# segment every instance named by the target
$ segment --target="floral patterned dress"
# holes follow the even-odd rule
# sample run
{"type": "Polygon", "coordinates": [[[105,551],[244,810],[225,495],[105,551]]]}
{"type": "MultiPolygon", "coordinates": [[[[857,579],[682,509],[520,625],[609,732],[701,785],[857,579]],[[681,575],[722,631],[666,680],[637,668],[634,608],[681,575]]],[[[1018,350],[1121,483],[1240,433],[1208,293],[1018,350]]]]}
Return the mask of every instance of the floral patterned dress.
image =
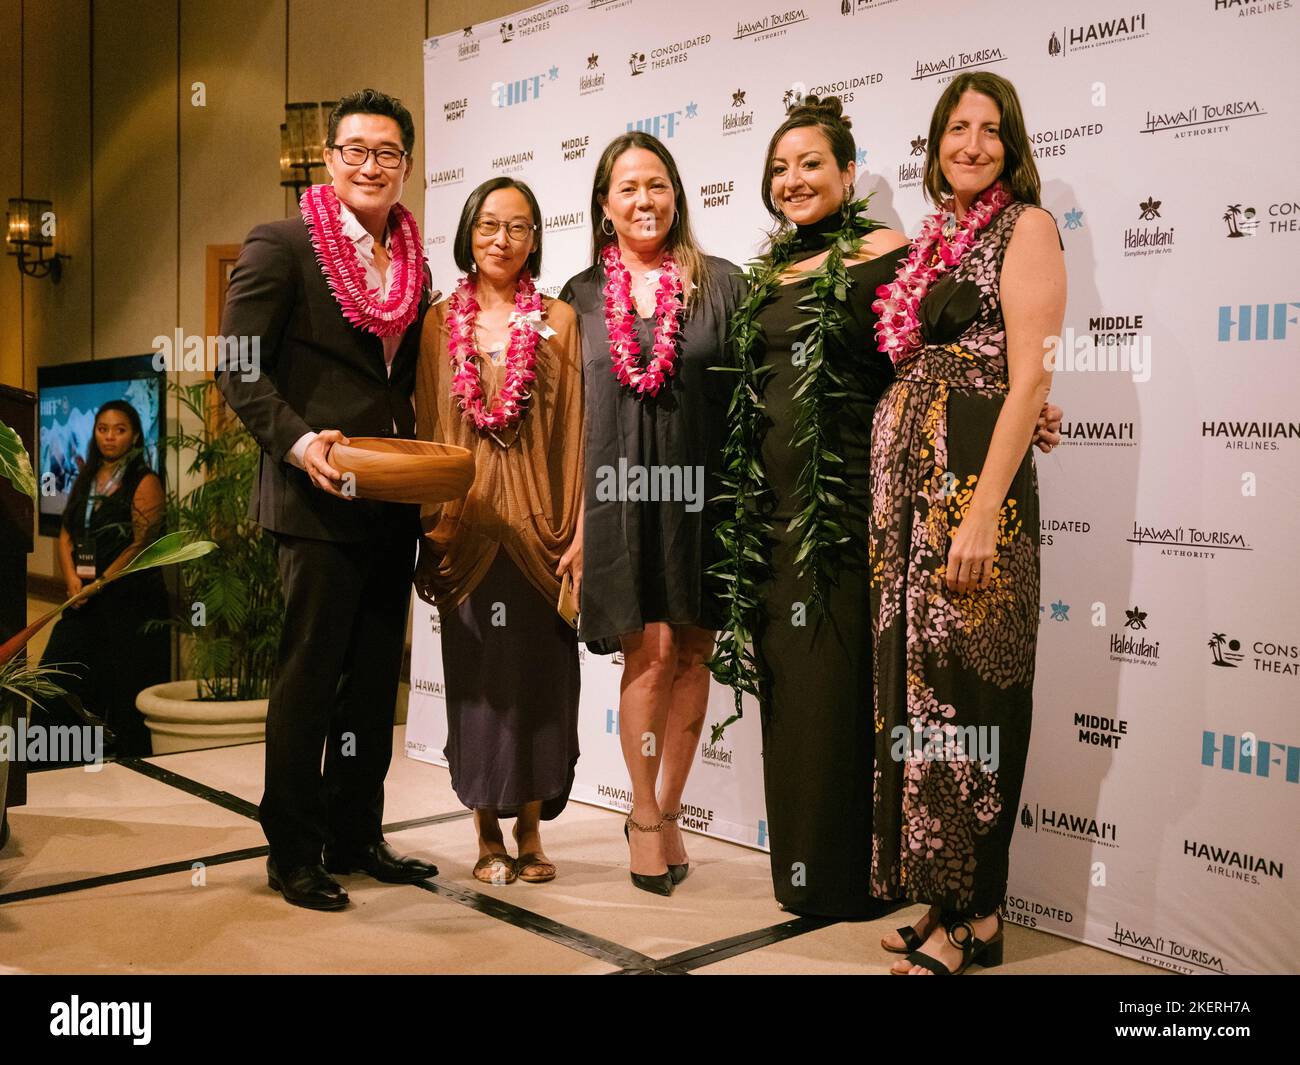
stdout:
{"type": "Polygon", "coordinates": [[[1006,333],[999,297],[1000,274],[1007,244],[1025,204],[1013,202],[987,225],[958,266],[934,285],[921,303],[923,350],[897,368],[898,376],[878,404],[873,425],[871,478],[873,497],[869,545],[874,646],[875,740],[871,882],[873,895],[891,899],[905,897],[981,915],[1000,907],[1005,895],[1009,852],[1029,742],[1039,605],[1039,506],[1032,452],[1028,447],[1001,509],[994,574],[990,588],[960,595],[949,591],[944,580],[950,542],[968,509],[1008,387],[1006,333]]]}

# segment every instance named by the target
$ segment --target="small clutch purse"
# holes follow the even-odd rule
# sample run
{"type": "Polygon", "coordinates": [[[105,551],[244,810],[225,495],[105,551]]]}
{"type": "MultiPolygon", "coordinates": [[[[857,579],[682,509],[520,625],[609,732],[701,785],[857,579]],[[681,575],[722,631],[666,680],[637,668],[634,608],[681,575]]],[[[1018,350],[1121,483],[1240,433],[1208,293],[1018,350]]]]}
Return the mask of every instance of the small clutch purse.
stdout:
{"type": "Polygon", "coordinates": [[[566,571],[561,580],[561,586],[556,608],[560,616],[574,629],[578,629],[579,609],[578,597],[574,594],[573,580],[570,573],[566,571]]]}

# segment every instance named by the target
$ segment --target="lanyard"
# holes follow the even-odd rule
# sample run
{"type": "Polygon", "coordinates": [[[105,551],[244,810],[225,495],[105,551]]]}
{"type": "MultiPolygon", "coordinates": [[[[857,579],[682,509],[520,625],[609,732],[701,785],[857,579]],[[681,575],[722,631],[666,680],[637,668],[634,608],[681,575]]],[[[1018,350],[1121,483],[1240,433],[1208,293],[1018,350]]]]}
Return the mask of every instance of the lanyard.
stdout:
{"type": "Polygon", "coordinates": [[[107,497],[118,487],[123,479],[130,456],[128,455],[119,460],[117,467],[105,486],[105,491],[99,493],[95,492],[93,483],[87,494],[83,527],[83,531],[89,531],[93,509],[96,501],[107,497]]]}

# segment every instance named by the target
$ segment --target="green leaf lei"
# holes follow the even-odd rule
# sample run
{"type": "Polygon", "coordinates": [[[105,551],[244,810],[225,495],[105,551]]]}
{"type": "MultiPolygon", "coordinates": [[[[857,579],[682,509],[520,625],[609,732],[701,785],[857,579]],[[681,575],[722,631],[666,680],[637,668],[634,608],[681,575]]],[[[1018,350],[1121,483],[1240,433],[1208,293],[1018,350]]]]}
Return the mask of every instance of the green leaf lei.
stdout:
{"type": "MultiPolygon", "coordinates": [[[[742,694],[759,695],[759,666],[753,646],[763,604],[761,586],[770,576],[771,493],[760,456],[768,421],[762,399],[764,380],[773,367],[755,364],[754,353],[764,335],[758,320],[761,309],[777,293],[782,275],[798,251],[793,230],[777,238],[768,253],[750,262],[743,273],[750,294],[731,317],[728,338],[733,364],[713,369],[738,375],[726,416],[730,429],[723,450],[720,480],[728,490],[715,501],[732,505],[714,528],[724,557],[707,572],[722,582],[727,617],[708,666],[715,679],[734,689],[735,714],[712,728],[711,743],[717,743],[728,726],[742,716],[742,694]]],[[[809,607],[820,612],[828,586],[835,584],[837,558],[850,537],[841,519],[848,485],[841,475],[844,459],[828,447],[827,428],[835,425],[838,405],[845,394],[845,383],[826,347],[827,341],[841,334],[850,318],[844,308],[853,283],[844,262],[858,255],[864,235],[878,225],[866,215],[869,197],[845,204],[842,227],[830,236],[829,254],[820,266],[800,275],[811,282],[811,290],[795,306],[810,317],[796,324],[791,332],[802,333],[802,373],[794,394],[796,407],[791,446],[806,449],[809,456],[796,482],[803,505],[788,527],[800,537],[795,557],[799,578],[810,582],[809,607]]]]}

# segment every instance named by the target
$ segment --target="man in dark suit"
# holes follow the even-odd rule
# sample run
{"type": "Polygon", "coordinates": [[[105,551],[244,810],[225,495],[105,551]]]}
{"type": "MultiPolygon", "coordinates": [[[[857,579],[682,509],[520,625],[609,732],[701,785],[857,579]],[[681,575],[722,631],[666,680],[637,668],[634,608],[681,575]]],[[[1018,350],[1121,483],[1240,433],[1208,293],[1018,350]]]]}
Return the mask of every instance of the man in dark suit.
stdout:
{"type": "Polygon", "coordinates": [[[432,297],[414,220],[398,202],[413,165],[414,123],[400,102],[372,89],[344,98],[330,115],[325,161],[333,183],[309,190],[303,215],[254,227],[232,272],[221,330],[225,337],[260,337],[260,376],[221,370],[216,383],[263,451],[249,512],[275,537],[285,599],[285,621],[267,719],[265,789],[259,812],[270,847],[267,881],[291,903],[318,910],[346,907],[348,895],[330,874],[362,870],[385,882],[412,882],[438,873],[429,863],[397,855],[382,837],[383,783],[391,757],[395,705],[419,523],[418,507],[359,499],[328,459],[330,447],[354,435],[414,437],[412,398],[421,322],[432,297]]]}

